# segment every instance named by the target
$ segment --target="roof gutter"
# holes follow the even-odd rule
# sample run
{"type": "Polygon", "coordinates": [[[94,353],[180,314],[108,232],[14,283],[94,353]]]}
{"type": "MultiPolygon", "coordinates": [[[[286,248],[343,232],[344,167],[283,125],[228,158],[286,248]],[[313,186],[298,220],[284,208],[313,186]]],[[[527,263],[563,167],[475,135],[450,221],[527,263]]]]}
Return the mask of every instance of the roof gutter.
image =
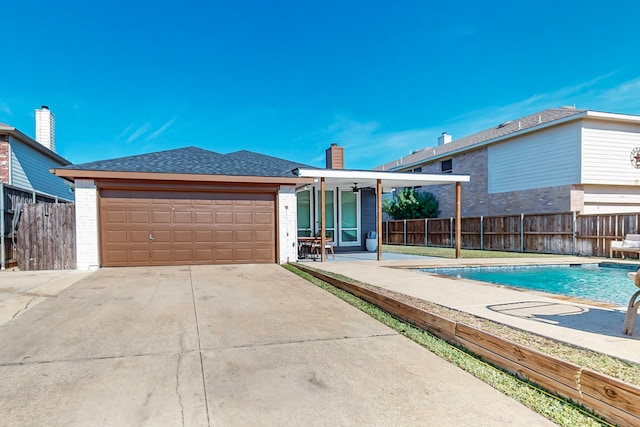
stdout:
{"type": "Polygon", "coordinates": [[[43,154],[55,160],[60,163],[64,166],[71,165],[72,163],[54,151],[51,150],[34,140],[14,127],[0,127],[0,131],[7,131],[8,135],[12,136],[43,154]]]}

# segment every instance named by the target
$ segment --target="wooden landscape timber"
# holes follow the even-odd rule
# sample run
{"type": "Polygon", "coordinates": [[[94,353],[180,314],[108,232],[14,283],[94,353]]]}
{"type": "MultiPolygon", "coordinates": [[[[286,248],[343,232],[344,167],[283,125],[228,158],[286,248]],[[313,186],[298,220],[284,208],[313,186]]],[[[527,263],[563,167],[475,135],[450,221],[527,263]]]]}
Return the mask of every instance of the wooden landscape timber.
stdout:
{"type": "Polygon", "coordinates": [[[406,303],[401,302],[372,290],[361,287],[300,264],[296,264],[296,268],[379,307],[394,316],[429,332],[450,343],[461,346],[496,366],[534,383],[549,391],[569,399],[588,408],[608,421],[620,426],[640,426],[640,387],[626,383],[617,379],[540,352],[468,325],[441,317],[406,303]]]}

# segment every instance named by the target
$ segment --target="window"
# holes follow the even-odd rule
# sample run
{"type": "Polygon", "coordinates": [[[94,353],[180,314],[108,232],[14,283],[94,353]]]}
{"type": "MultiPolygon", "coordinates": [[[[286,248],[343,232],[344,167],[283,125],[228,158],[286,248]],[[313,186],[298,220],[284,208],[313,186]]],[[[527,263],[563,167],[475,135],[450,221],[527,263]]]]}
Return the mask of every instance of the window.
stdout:
{"type": "MultiPolygon", "coordinates": [[[[325,201],[325,212],[327,217],[325,225],[326,237],[331,237],[335,241],[334,237],[335,227],[335,220],[334,222],[335,214],[335,195],[334,191],[330,190],[326,190],[325,193],[326,200],[325,201]]],[[[320,199],[321,201],[320,191],[318,190],[316,195],[317,199],[317,213],[316,230],[316,234],[319,235],[321,228],[321,210],[320,199]]]]}
{"type": "Polygon", "coordinates": [[[451,174],[452,172],[452,159],[448,159],[441,162],[441,172],[443,173],[447,173],[451,174]]]}
{"type": "Polygon", "coordinates": [[[417,167],[412,169],[411,168],[410,173],[422,173],[422,167],[417,167]]]}
{"type": "Polygon", "coordinates": [[[297,193],[297,217],[298,237],[309,237],[312,235],[311,220],[311,199],[310,201],[311,193],[308,189],[297,193]]]}
{"type": "Polygon", "coordinates": [[[339,195],[339,202],[340,206],[339,215],[340,233],[338,242],[340,246],[356,246],[360,245],[360,192],[355,193],[350,189],[346,190],[340,190],[339,195]]]}

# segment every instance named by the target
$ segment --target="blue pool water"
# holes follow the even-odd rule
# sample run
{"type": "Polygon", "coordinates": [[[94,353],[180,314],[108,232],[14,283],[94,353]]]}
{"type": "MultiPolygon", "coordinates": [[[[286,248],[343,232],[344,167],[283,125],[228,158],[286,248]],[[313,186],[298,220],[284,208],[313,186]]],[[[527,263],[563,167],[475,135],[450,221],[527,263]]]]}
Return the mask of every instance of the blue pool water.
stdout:
{"type": "Polygon", "coordinates": [[[626,276],[628,272],[637,270],[637,266],[618,266],[612,267],[585,264],[585,265],[523,266],[497,267],[432,268],[419,269],[420,271],[467,279],[482,281],[497,284],[581,298],[626,306],[634,292],[638,290],[633,281],[626,276]]]}

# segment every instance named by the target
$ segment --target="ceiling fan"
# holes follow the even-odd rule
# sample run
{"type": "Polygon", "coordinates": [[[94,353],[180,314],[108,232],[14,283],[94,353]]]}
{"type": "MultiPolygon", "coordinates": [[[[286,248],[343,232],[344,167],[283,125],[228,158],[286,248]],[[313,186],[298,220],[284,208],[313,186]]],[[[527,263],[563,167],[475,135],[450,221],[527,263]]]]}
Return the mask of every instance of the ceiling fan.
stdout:
{"type": "Polygon", "coordinates": [[[360,190],[361,189],[357,187],[357,183],[354,183],[354,186],[352,188],[352,192],[354,193],[358,193],[360,190]]]}

